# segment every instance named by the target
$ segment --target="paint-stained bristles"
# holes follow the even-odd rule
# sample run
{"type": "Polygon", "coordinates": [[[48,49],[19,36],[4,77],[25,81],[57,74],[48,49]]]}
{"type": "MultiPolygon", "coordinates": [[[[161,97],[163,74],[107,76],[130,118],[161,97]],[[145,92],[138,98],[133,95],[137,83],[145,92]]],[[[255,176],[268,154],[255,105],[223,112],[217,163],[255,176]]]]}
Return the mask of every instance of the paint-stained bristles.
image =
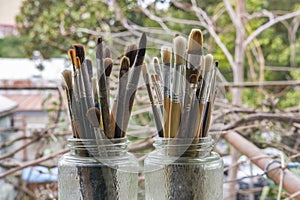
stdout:
{"type": "Polygon", "coordinates": [[[134,65],[138,49],[137,50],[137,45],[133,44],[133,45],[128,46],[125,53],[125,56],[129,59],[130,63],[130,67],[132,67],[134,65]]]}
{"type": "Polygon", "coordinates": [[[85,59],[85,51],[83,45],[78,44],[74,44],[76,45],[73,45],[76,53],[76,57],[79,57],[81,65],[85,59]]]}
{"type": "Polygon", "coordinates": [[[203,40],[203,38],[202,33],[200,29],[192,29],[192,30],[189,36],[188,47],[188,53],[191,54],[202,54],[203,40]]]}
{"type": "Polygon", "coordinates": [[[161,52],[162,58],[162,62],[165,64],[170,64],[172,59],[172,49],[169,47],[162,47],[161,52]]]}

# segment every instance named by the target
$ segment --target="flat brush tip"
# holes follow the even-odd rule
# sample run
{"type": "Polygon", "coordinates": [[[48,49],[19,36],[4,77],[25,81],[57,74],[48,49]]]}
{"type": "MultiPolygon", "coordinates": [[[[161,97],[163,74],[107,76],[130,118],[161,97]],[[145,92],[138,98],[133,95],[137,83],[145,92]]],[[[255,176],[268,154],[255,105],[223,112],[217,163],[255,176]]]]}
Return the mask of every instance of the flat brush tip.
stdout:
{"type": "Polygon", "coordinates": [[[69,57],[73,65],[75,65],[76,53],[74,49],[69,49],[68,52],[69,57]]]}
{"type": "Polygon", "coordinates": [[[75,60],[75,65],[77,69],[81,68],[81,62],[79,57],[76,57],[75,60]]]}
{"type": "Polygon", "coordinates": [[[107,57],[107,58],[104,59],[105,74],[106,76],[110,76],[111,72],[112,72],[113,64],[113,60],[112,59],[107,57]]]}
{"type": "Polygon", "coordinates": [[[217,60],[215,63],[215,67],[218,68],[219,62],[217,60]]]}
{"type": "Polygon", "coordinates": [[[155,65],[159,64],[159,59],[156,57],[154,57],[153,60],[154,64],[157,64],[155,65]]]}
{"type": "Polygon", "coordinates": [[[166,64],[170,64],[171,62],[171,56],[172,48],[170,47],[164,46],[161,48],[162,62],[166,64]]]}
{"type": "Polygon", "coordinates": [[[107,58],[111,58],[111,52],[109,48],[107,46],[105,49],[104,57],[107,58]]]}
{"type": "Polygon", "coordinates": [[[213,58],[212,54],[206,54],[204,60],[205,58],[204,62],[205,68],[204,69],[205,71],[209,71],[211,68],[213,62],[213,58]]]}
{"type": "Polygon", "coordinates": [[[101,44],[103,40],[102,37],[98,37],[97,40],[97,45],[101,44]]]}
{"type": "Polygon", "coordinates": [[[120,70],[123,71],[128,71],[130,66],[130,61],[128,57],[124,56],[121,58],[120,65],[120,70]]]}
{"type": "Polygon", "coordinates": [[[74,44],[73,47],[74,45],[75,53],[76,53],[76,57],[79,57],[80,61],[80,63],[84,63],[83,62],[85,58],[85,53],[84,46],[80,44],[74,44]]]}
{"type": "Polygon", "coordinates": [[[100,113],[99,109],[95,107],[90,107],[92,108],[89,108],[86,114],[86,116],[88,120],[94,128],[95,127],[100,127],[100,113]]]}
{"type": "Polygon", "coordinates": [[[130,62],[130,67],[132,66],[135,60],[137,54],[137,50],[138,48],[136,44],[131,44],[133,45],[129,45],[126,50],[125,52],[125,56],[129,58],[130,62]]]}
{"type": "Polygon", "coordinates": [[[66,84],[66,85],[69,90],[73,88],[72,85],[72,71],[67,69],[65,69],[62,73],[62,75],[66,84]]]}
{"type": "Polygon", "coordinates": [[[183,64],[184,62],[185,53],[186,49],[186,40],[185,38],[181,36],[177,36],[174,40],[174,46],[175,62],[177,64],[183,64]]]}
{"type": "Polygon", "coordinates": [[[202,54],[203,38],[203,37],[202,33],[200,29],[192,29],[190,35],[189,34],[188,47],[188,53],[195,54],[202,54]]]}

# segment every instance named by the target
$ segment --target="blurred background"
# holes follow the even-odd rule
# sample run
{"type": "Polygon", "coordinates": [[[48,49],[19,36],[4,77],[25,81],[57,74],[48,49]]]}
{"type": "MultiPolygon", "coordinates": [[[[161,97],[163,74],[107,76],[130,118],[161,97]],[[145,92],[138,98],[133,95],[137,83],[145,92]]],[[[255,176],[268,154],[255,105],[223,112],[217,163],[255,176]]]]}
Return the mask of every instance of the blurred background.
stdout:
{"type": "MultiPolygon", "coordinates": [[[[57,172],[56,165],[58,157],[67,151],[66,140],[72,135],[66,110],[65,95],[62,85],[61,71],[72,66],[66,51],[78,42],[85,46],[88,58],[95,60],[95,49],[97,37],[102,36],[105,44],[110,48],[114,62],[111,90],[111,100],[113,100],[118,81],[119,61],[128,45],[136,43],[144,31],[148,38],[147,52],[145,60],[153,71],[152,57],[156,56],[160,58],[160,49],[163,45],[172,46],[174,34],[179,34],[187,37],[192,28],[199,28],[203,31],[205,53],[214,54],[214,59],[219,61],[219,84],[225,91],[224,97],[217,105],[215,118],[222,118],[224,122],[222,131],[211,131],[212,135],[218,136],[215,150],[222,155],[225,162],[224,199],[291,199],[297,196],[300,192],[292,194],[289,189],[267,177],[264,170],[253,163],[254,158],[249,156],[243,146],[232,144],[232,132],[237,133],[260,149],[263,154],[275,159],[299,178],[300,174],[299,162],[300,150],[300,89],[300,3],[296,0],[281,1],[277,0],[209,0],[205,1],[165,0],[120,0],[0,0],[0,186],[0,199],[57,199],[57,172]]],[[[139,158],[142,167],[144,156],[153,149],[152,139],[156,134],[149,100],[142,79],[136,97],[134,107],[127,134],[132,143],[129,150],[139,158]]],[[[139,199],[144,199],[143,173],[141,166],[139,199]]]]}

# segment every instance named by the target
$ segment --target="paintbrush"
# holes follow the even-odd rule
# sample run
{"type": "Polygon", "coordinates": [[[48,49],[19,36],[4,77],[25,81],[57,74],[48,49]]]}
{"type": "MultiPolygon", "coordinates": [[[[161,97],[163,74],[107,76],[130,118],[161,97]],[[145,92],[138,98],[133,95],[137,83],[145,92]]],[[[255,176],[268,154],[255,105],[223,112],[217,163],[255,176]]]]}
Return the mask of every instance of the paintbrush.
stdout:
{"type": "MultiPolygon", "coordinates": [[[[130,62],[130,68],[132,67],[135,61],[137,53],[137,47],[134,43],[126,48],[125,55],[129,60],[130,62]]],[[[117,101],[119,92],[117,92],[114,99],[111,112],[111,118],[112,132],[114,135],[115,131],[115,123],[117,108],[117,101]]],[[[120,92],[122,92],[121,90],[120,92]]]]}
{"type": "Polygon", "coordinates": [[[98,94],[99,90],[98,84],[98,80],[96,76],[93,76],[92,79],[92,90],[94,102],[94,107],[98,109],[100,114],[99,122],[100,128],[103,132],[103,129],[104,131],[102,118],[101,115],[102,117],[100,110],[100,95],[98,94]]]}
{"type": "Polygon", "coordinates": [[[79,106],[78,111],[78,118],[80,130],[79,129],[79,134],[81,139],[85,139],[90,138],[89,135],[92,132],[89,132],[89,129],[86,118],[81,116],[85,116],[85,114],[88,109],[88,105],[87,100],[85,96],[85,91],[83,83],[81,66],[82,67],[79,57],[76,57],[76,60],[75,65],[77,69],[77,73],[75,79],[75,84],[77,91],[78,100],[74,103],[79,106]]]}
{"type": "MultiPolygon", "coordinates": [[[[204,73],[203,82],[200,94],[199,101],[199,113],[201,121],[202,123],[203,121],[203,118],[204,110],[207,100],[208,94],[207,96],[209,86],[210,84],[210,76],[212,67],[213,57],[211,54],[207,54],[204,58],[204,73]]],[[[203,134],[203,123],[200,126],[199,130],[197,135],[201,137],[203,134]]]]}
{"type": "Polygon", "coordinates": [[[79,79],[77,75],[77,69],[76,65],[77,65],[76,53],[74,49],[70,49],[68,52],[70,59],[72,63],[73,69],[73,91],[72,96],[75,98],[72,98],[72,100],[71,105],[74,116],[75,127],[76,127],[78,137],[80,138],[84,138],[84,132],[83,134],[84,128],[83,120],[81,120],[80,121],[79,116],[81,116],[81,111],[79,97],[79,90],[78,85],[79,79]]]}
{"type": "Polygon", "coordinates": [[[73,69],[73,72],[76,72],[75,62],[76,54],[74,49],[69,49],[68,52],[69,57],[71,61],[73,69]]]}
{"type": "Polygon", "coordinates": [[[171,71],[171,67],[172,53],[172,49],[169,47],[162,47],[161,50],[162,64],[163,84],[163,97],[164,113],[163,118],[164,116],[164,137],[169,138],[170,136],[170,129],[169,125],[170,125],[169,121],[170,109],[170,89],[171,71]]]}
{"type": "Polygon", "coordinates": [[[129,57],[130,64],[130,68],[132,68],[135,63],[135,62],[137,55],[138,49],[137,45],[133,44],[129,46],[128,46],[126,50],[125,55],[128,59],[129,57]]]}
{"type": "Polygon", "coordinates": [[[174,40],[174,66],[173,77],[172,92],[172,96],[170,106],[170,136],[171,138],[175,137],[178,133],[179,125],[180,127],[181,111],[181,105],[180,101],[181,97],[179,95],[179,91],[181,86],[181,82],[182,70],[185,59],[186,44],[186,40],[185,38],[181,36],[177,36],[174,40]]]}
{"type": "MultiPolygon", "coordinates": [[[[108,138],[113,138],[113,135],[111,131],[110,113],[109,108],[109,104],[107,100],[107,94],[106,81],[106,77],[104,72],[106,70],[102,69],[99,71],[103,71],[100,75],[99,81],[99,85],[100,105],[102,117],[104,132],[108,138]]],[[[104,61],[104,63],[106,63],[110,62],[111,59],[109,58],[105,58],[104,61]]]]}
{"type": "Polygon", "coordinates": [[[74,47],[76,55],[75,64],[77,71],[75,78],[75,83],[77,91],[78,101],[80,108],[80,112],[78,116],[78,118],[79,121],[82,128],[82,132],[78,133],[83,135],[82,136],[81,138],[86,138],[84,139],[90,138],[91,134],[90,127],[87,121],[86,117],[81,116],[84,116],[88,109],[88,102],[86,96],[86,92],[83,79],[82,63],[84,62],[85,58],[85,53],[84,48],[83,46],[79,44],[75,44],[74,47]],[[79,117],[83,117],[82,118],[79,118],[79,117]]]}
{"type": "Polygon", "coordinates": [[[113,60],[111,58],[107,57],[104,60],[104,66],[105,70],[106,82],[105,80],[107,95],[107,100],[108,106],[110,109],[110,76],[112,71],[113,65],[113,60]]]}
{"type": "Polygon", "coordinates": [[[197,29],[192,29],[191,33],[190,33],[188,41],[187,54],[187,60],[185,74],[186,77],[184,93],[184,99],[182,112],[181,119],[182,117],[182,122],[180,127],[179,136],[184,138],[187,131],[187,128],[188,118],[191,107],[191,101],[193,93],[193,90],[190,84],[194,84],[190,82],[192,74],[198,76],[199,74],[200,65],[202,54],[202,47],[203,39],[201,30],[197,29]]]}
{"type": "MultiPolygon", "coordinates": [[[[113,61],[111,60],[112,61],[108,63],[104,63],[106,79],[106,83],[107,95],[108,98],[107,101],[109,104],[109,108],[110,106],[110,76],[112,71],[113,65],[113,61]]],[[[107,46],[104,51],[104,58],[111,58],[111,53],[109,48],[107,46]]]]}
{"type": "Polygon", "coordinates": [[[153,60],[154,66],[154,70],[157,76],[159,76],[160,80],[162,80],[162,76],[161,67],[159,61],[160,60],[156,57],[154,57],[153,60]]]}
{"type": "Polygon", "coordinates": [[[85,58],[85,54],[84,47],[81,45],[74,45],[75,50],[76,54],[76,61],[78,72],[78,74],[79,78],[77,83],[79,84],[79,92],[80,102],[83,119],[82,119],[84,126],[84,130],[86,138],[92,139],[95,138],[95,134],[92,127],[85,117],[84,117],[87,111],[90,107],[94,106],[92,95],[92,93],[91,78],[89,77],[87,64],[85,58]]]}
{"type": "Polygon", "coordinates": [[[109,48],[107,46],[104,51],[104,58],[111,58],[111,52],[109,48]]]}
{"type": "Polygon", "coordinates": [[[203,128],[202,137],[207,137],[208,133],[208,130],[210,126],[212,110],[216,92],[216,76],[218,68],[218,63],[216,60],[215,65],[215,66],[212,71],[210,79],[211,80],[209,89],[208,90],[208,101],[206,102],[205,111],[203,117],[202,130],[203,128]]]}
{"type": "Polygon", "coordinates": [[[123,121],[124,112],[124,108],[125,104],[124,103],[125,95],[123,91],[125,91],[128,80],[128,73],[130,65],[130,59],[125,56],[123,56],[120,62],[119,82],[118,90],[117,95],[118,93],[117,105],[116,118],[115,127],[114,138],[121,138],[124,126],[123,121]]]}
{"type": "MultiPolygon", "coordinates": [[[[109,105],[107,99],[107,91],[106,82],[105,69],[104,62],[110,62],[108,61],[103,61],[103,48],[102,37],[97,38],[96,55],[96,62],[97,74],[99,91],[100,107],[102,117],[104,133],[109,138],[113,138],[113,135],[111,131],[110,114],[109,109],[109,105]]],[[[109,59],[111,58],[107,58],[105,59],[109,59]]]]}
{"type": "Polygon", "coordinates": [[[187,122],[184,122],[187,124],[187,128],[185,134],[184,132],[184,137],[189,138],[195,138],[195,136],[197,132],[199,124],[199,120],[198,117],[199,113],[198,106],[199,105],[198,100],[196,95],[197,91],[197,87],[200,79],[200,83],[202,78],[202,76],[197,76],[196,74],[192,74],[189,81],[192,92],[191,99],[191,107],[189,112],[188,113],[187,118],[187,122]]]}
{"type": "Polygon", "coordinates": [[[155,91],[158,103],[160,107],[161,113],[162,114],[164,110],[162,102],[163,100],[162,96],[161,85],[159,85],[159,80],[158,82],[159,77],[156,73],[155,76],[153,73],[151,76],[151,80],[155,91]]]}
{"type": "Polygon", "coordinates": [[[163,137],[164,136],[162,123],[163,121],[163,119],[160,111],[157,105],[155,104],[154,99],[153,97],[150,83],[149,76],[145,62],[144,61],[142,68],[142,72],[144,80],[148,94],[150,101],[154,118],[155,123],[159,137],[163,137]]]}
{"type": "MultiPolygon", "coordinates": [[[[138,84],[142,66],[144,59],[146,51],[147,38],[145,33],[143,33],[140,40],[137,55],[134,64],[134,66],[130,75],[126,89],[125,100],[125,106],[124,119],[123,117],[124,123],[124,131],[123,135],[124,135],[127,128],[132,109],[136,91],[137,89],[138,84]]],[[[129,58],[131,62],[131,58],[129,56],[129,58]]]]}
{"type": "Polygon", "coordinates": [[[74,101],[73,87],[72,78],[72,71],[67,69],[65,69],[62,73],[62,74],[66,89],[67,102],[69,114],[73,136],[75,138],[79,138],[79,135],[77,130],[77,126],[79,126],[75,123],[77,123],[75,120],[75,112],[73,111],[72,104],[73,106],[72,102],[74,101]]]}
{"type": "Polygon", "coordinates": [[[89,81],[91,85],[93,74],[93,70],[92,61],[89,59],[84,60],[86,61],[86,63],[88,75],[89,81]]]}
{"type": "Polygon", "coordinates": [[[99,109],[95,107],[90,107],[92,108],[89,108],[86,114],[86,116],[89,122],[94,129],[94,132],[98,134],[95,134],[95,138],[98,139],[105,139],[105,135],[103,131],[100,127],[101,127],[100,123],[101,119],[101,113],[99,109]]]}

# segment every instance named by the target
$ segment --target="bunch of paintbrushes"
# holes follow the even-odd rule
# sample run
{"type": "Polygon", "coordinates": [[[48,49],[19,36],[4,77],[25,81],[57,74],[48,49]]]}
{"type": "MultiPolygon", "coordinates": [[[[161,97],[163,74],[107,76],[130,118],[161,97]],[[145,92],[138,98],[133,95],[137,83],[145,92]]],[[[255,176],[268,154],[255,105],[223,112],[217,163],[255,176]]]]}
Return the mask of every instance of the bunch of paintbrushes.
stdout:
{"type": "Polygon", "coordinates": [[[162,63],[160,64],[158,58],[153,58],[155,74],[151,75],[152,84],[157,98],[156,102],[149,82],[149,76],[145,64],[143,66],[143,75],[151,103],[155,122],[159,136],[167,138],[199,138],[207,136],[211,121],[212,109],[216,94],[216,76],[218,68],[218,62],[214,62],[211,54],[203,55],[203,38],[201,30],[197,29],[192,29],[187,42],[184,37],[176,35],[174,39],[174,62],[172,62],[172,47],[161,47],[161,53],[162,63]]]}
{"type": "Polygon", "coordinates": [[[143,34],[138,45],[132,45],[127,48],[125,55],[121,58],[120,63],[119,80],[118,91],[112,106],[110,106],[110,75],[112,71],[113,61],[108,48],[103,49],[103,43],[102,38],[98,38],[96,50],[96,60],[94,69],[91,60],[85,58],[85,51],[83,45],[74,45],[74,49],[70,49],[68,53],[73,66],[73,70],[66,69],[62,73],[66,88],[68,107],[74,138],[88,139],[113,138],[119,138],[124,137],[126,132],[137,88],[146,50],[146,35],[143,34]]]}

